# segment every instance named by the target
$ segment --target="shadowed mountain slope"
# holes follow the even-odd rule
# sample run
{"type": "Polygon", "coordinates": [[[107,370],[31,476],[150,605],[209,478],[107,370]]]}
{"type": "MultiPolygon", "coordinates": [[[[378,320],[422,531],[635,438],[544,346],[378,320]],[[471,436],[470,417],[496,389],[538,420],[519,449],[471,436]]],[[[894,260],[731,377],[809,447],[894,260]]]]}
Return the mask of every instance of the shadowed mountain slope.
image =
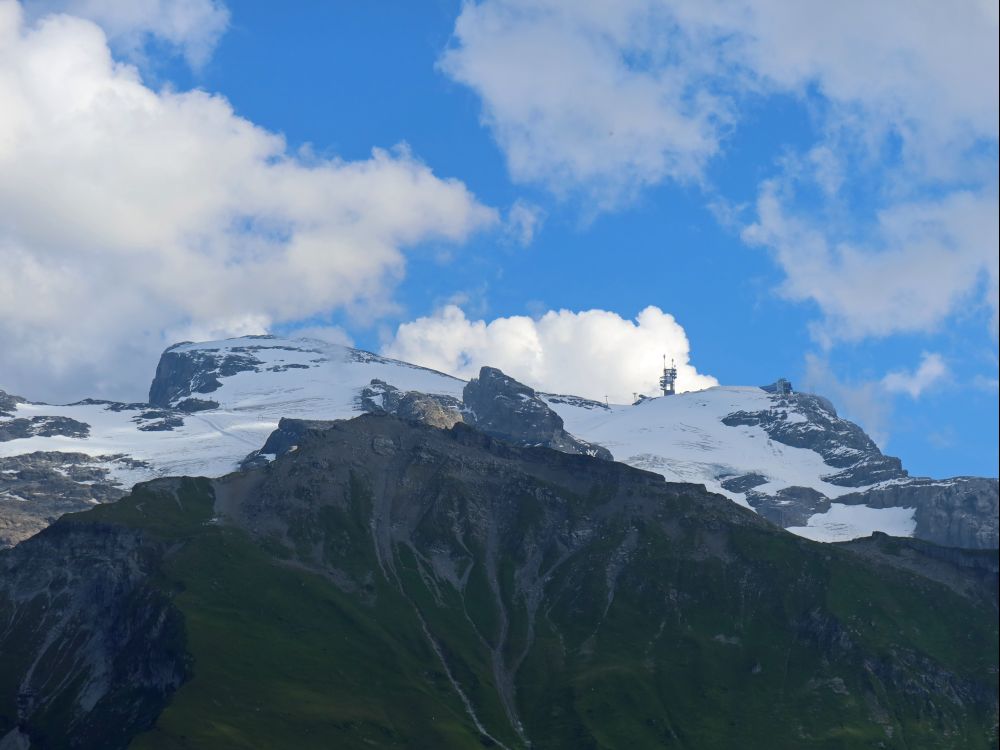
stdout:
{"type": "Polygon", "coordinates": [[[295,450],[264,466],[216,480],[162,480],[140,486],[120,502],[70,516],[0,556],[0,741],[34,747],[557,748],[995,748],[997,623],[994,601],[845,549],[794,537],[720,496],[612,462],[540,448],[515,448],[459,424],[448,432],[387,417],[367,416],[302,430],[295,450]]]}

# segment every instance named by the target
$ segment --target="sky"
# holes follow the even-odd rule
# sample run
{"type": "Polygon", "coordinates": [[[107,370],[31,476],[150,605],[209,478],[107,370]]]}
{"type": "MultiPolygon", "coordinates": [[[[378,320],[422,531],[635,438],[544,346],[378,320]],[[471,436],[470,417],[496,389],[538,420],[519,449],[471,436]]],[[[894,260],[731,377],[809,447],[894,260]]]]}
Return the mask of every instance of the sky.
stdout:
{"type": "Polygon", "coordinates": [[[201,0],[0,0],[0,388],[36,400],[63,402],[85,397],[142,400],[160,352],[171,343],[254,333],[305,335],[346,343],[469,378],[489,363],[538,388],[624,402],[654,390],[664,354],[677,363],[679,389],[762,384],[787,376],[797,388],[824,394],[916,475],[998,475],[998,4],[982,0],[804,3],[787,0],[545,0],[272,2],[201,0]]]}

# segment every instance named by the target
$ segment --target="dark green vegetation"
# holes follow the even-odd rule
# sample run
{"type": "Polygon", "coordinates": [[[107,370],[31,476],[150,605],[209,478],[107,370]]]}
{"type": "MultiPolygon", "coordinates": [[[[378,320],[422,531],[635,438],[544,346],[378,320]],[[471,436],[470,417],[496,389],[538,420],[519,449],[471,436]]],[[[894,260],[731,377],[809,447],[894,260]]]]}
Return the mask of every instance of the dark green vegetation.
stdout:
{"type": "Polygon", "coordinates": [[[146,484],[118,503],[68,517],[0,557],[0,736],[31,740],[31,747],[268,748],[537,748],[989,748],[997,746],[997,614],[993,600],[843,547],[818,545],[786,534],[720,497],[614,463],[542,449],[516,449],[459,426],[448,432],[377,417],[364,417],[305,434],[298,449],[265,468],[219,480],[173,480],[146,484]]]}

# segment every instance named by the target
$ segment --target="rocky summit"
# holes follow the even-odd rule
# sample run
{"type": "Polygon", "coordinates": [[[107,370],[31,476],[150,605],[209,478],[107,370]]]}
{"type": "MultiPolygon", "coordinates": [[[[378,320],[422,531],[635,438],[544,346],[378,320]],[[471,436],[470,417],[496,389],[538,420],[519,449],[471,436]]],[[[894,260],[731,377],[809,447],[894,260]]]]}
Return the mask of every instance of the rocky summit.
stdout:
{"type": "Polygon", "coordinates": [[[947,552],[915,539],[825,546],[790,534],[723,496],[615,462],[538,447],[518,447],[458,422],[447,431],[385,415],[369,415],[350,420],[297,425],[294,451],[220,479],[169,479],[140,484],[124,499],[70,515],[0,556],[0,743],[5,747],[144,748],[473,748],[988,748],[997,745],[997,665],[996,552],[947,552]]]}

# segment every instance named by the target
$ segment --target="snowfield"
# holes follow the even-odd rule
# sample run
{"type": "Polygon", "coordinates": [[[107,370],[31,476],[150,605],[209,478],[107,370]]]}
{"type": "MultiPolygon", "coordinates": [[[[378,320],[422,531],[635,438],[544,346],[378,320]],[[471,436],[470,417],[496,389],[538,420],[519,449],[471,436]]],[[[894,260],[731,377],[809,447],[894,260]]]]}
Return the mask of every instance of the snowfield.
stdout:
{"type": "MultiPolygon", "coordinates": [[[[771,494],[790,486],[809,486],[832,498],[860,489],[834,485],[819,479],[836,471],[814,451],[785,445],[772,440],[762,428],[755,426],[726,426],[721,420],[733,412],[769,410],[774,405],[771,395],[757,387],[715,387],[705,390],[649,399],[632,406],[594,404],[590,407],[564,405],[548,399],[551,407],[563,417],[567,430],[578,437],[607,447],[619,461],[661,474],[671,481],[699,483],[746,506],[743,495],[723,489],[721,482],[726,478],[751,473],[767,477],[769,481],[756,489],[771,494]]],[[[803,415],[785,408],[789,421],[805,421],[803,415]]]]}
{"type": "Polygon", "coordinates": [[[806,526],[786,527],[786,531],[820,542],[834,542],[869,536],[876,530],[894,536],[912,536],[916,526],[913,508],[872,508],[862,505],[850,505],[833,503],[828,512],[811,516],[806,526]]]}

